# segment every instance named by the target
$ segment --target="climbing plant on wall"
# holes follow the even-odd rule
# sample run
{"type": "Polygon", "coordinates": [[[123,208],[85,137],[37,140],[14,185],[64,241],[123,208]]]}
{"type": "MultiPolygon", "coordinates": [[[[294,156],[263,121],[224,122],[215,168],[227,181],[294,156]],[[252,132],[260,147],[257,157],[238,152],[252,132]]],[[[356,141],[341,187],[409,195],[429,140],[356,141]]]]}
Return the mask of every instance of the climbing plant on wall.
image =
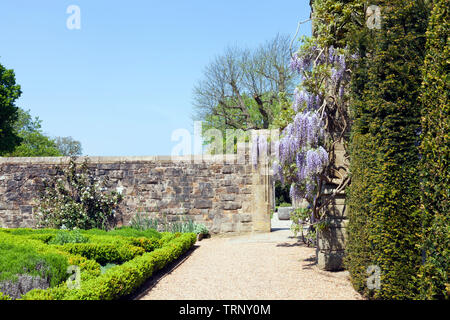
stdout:
{"type": "MultiPolygon", "coordinates": [[[[350,71],[349,66],[355,58],[345,45],[344,35],[348,33],[354,22],[360,19],[357,8],[362,7],[357,1],[333,1],[319,0],[313,2],[312,9],[313,27],[313,36],[309,38],[303,38],[300,49],[292,55],[291,67],[301,75],[302,81],[295,89],[292,107],[293,112],[291,118],[282,129],[279,145],[279,157],[273,164],[274,176],[284,183],[291,186],[291,197],[295,203],[305,199],[309,204],[310,212],[307,220],[312,230],[326,226],[326,217],[322,209],[332,200],[334,195],[343,190],[350,180],[348,173],[345,167],[339,170],[330,158],[336,143],[345,143],[348,138],[350,123],[347,106],[349,97],[346,88],[350,79],[350,71]],[[334,192],[325,202],[322,197],[325,184],[330,183],[332,178],[337,175],[339,183],[334,192]]],[[[305,222],[304,208],[301,212],[302,218],[293,220],[305,222]]]]}

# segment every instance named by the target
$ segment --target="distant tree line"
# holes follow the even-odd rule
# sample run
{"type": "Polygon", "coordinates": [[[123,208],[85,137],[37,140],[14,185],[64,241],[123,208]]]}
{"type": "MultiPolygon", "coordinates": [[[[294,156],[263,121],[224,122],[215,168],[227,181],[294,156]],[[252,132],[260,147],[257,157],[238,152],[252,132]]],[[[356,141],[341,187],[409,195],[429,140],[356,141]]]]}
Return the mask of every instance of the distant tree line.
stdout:
{"type": "Polygon", "coordinates": [[[7,69],[0,64],[0,156],[7,157],[27,157],[50,156],[76,156],[82,154],[81,142],[75,140],[71,137],[58,137],[52,138],[45,134],[42,128],[42,121],[37,117],[33,118],[29,111],[16,106],[16,100],[20,97],[22,92],[20,86],[16,83],[14,71],[10,69],[7,69]]]}

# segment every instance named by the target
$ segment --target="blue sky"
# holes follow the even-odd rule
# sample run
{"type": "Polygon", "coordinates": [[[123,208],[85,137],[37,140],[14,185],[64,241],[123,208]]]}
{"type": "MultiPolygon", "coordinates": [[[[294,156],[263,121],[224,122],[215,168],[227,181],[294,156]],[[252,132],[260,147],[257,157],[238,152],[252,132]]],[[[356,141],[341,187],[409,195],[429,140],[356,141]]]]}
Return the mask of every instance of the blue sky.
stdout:
{"type": "MultiPolygon", "coordinates": [[[[201,79],[203,68],[229,45],[254,47],[280,33],[294,36],[298,21],[309,18],[309,0],[286,1],[222,0],[123,1],[1,0],[0,5],[0,64],[15,70],[17,83],[21,85],[23,94],[16,104],[42,119],[44,131],[51,136],[71,136],[82,142],[84,155],[98,156],[151,155],[169,155],[177,142],[170,141],[174,129],[185,128],[193,132],[192,109],[192,90],[196,82],[201,79]],[[81,10],[81,30],[69,30],[66,26],[68,5],[77,5],[81,10]]],[[[308,22],[300,27],[300,34],[309,35],[311,26],[308,22]]]]}

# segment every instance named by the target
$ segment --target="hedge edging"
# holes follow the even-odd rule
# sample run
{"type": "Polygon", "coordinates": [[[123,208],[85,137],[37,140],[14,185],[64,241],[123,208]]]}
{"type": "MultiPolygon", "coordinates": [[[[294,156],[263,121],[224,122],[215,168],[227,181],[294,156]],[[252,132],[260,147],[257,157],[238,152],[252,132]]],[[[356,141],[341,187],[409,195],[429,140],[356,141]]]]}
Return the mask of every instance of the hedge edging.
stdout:
{"type": "Polygon", "coordinates": [[[192,233],[187,233],[180,235],[167,243],[160,248],[148,253],[138,256],[131,260],[121,265],[112,268],[100,276],[81,283],[81,288],[70,290],[64,284],[56,288],[45,290],[32,290],[22,297],[23,300],[113,300],[130,294],[142,285],[152,274],[178,258],[195,244],[196,240],[196,235],[192,233]]]}

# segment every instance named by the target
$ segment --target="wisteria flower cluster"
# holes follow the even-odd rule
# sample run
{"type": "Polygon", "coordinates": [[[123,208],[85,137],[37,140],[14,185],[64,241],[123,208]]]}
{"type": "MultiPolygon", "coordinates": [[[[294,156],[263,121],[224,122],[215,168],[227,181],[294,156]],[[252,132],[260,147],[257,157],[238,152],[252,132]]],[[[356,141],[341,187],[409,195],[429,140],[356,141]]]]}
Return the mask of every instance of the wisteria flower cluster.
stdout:
{"type": "Polygon", "coordinates": [[[263,135],[255,134],[254,133],[252,140],[251,161],[253,166],[256,168],[260,159],[264,159],[265,157],[267,160],[268,152],[268,144],[267,137],[263,135]]]}

